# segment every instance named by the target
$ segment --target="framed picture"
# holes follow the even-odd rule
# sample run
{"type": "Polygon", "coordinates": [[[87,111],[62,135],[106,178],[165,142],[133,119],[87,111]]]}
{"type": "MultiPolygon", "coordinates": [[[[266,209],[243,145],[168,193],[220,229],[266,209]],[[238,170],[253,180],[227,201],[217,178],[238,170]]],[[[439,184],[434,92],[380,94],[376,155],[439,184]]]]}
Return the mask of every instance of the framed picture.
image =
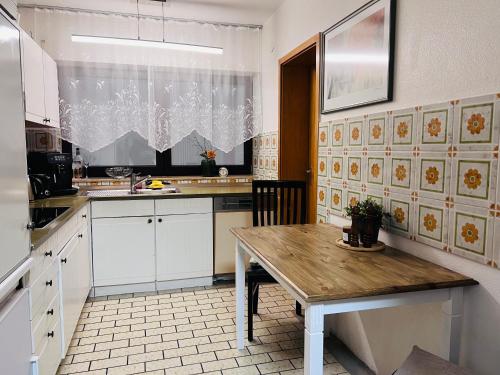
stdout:
{"type": "Polygon", "coordinates": [[[323,114],[392,100],[396,5],[396,0],[373,0],[368,3],[322,33],[321,80],[321,106],[323,114]]]}

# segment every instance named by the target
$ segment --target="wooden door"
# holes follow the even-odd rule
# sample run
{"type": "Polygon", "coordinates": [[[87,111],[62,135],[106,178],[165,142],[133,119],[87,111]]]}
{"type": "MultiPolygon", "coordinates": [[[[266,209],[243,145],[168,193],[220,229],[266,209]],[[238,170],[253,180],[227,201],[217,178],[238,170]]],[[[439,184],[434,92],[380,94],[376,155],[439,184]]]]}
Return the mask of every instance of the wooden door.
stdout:
{"type": "Polygon", "coordinates": [[[213,227],[212,223],[213,219],[211,213],[205,213],[201,214],[192,214],[160,216],[156,218],[156,281],[166,281],[204,277],[210,277],[213,273],[213,227]]]}
{"type": "Polygon", "coordinates": [[[299,180],[306,181],[308,193],[307,212],[307,222],[314,223],[316,219],[317,163],[317,146],[319,111],[319,40],[319,35],[316,35],[303,43],[280,60],[280,95],[279,152],[279,178],[286,180],[299,180]]]}

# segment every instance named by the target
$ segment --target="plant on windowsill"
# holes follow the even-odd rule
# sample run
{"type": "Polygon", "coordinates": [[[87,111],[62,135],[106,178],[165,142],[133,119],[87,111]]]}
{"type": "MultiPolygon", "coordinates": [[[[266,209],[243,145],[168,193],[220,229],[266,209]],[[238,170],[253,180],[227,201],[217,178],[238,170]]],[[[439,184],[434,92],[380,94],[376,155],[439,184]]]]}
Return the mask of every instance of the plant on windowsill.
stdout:
{"type": "Polygon", "coordinates": [[[217,175],[217,168],[215,159],[216,157],[216,151],[212,149],[207,149],[205,139],[203,145],[199,142],[196,137],[196,145],[200,150],[200,156],[202,157],[201,164],[201,175],[204,177],[212,177],[217,175]]]}
{"type": "Polygon", "coordinates": [[[345,209],[347,217],[351,217],[352,223],[350,241],[350,245],[355,247],[359,246],[359,237],[363,245],[363,246],[368,248],[373,245],[377,244],[380,228],[383,227],[383,217],[390,217],[390,214],[383,211],[383,206],[379,204],[370,198],[368,198],[361,202],[357,202],[355,205],[346,207],[345,209]]]}

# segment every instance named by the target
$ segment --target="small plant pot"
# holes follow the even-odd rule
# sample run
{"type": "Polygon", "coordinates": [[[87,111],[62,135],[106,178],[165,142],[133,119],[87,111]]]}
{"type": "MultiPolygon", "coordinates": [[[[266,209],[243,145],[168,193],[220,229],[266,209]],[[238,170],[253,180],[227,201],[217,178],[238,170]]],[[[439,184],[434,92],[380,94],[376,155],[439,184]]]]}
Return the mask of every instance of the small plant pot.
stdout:
{"type": "Polygon", "coordinates": [[[377,216],[367,215],[364,221],[364,224],[362,228],[361,239],[363,246],[368,248],[377,243],[378,241],[379,232],[381,227],[382,221],[381,223],[381,218],[377,216]]]}

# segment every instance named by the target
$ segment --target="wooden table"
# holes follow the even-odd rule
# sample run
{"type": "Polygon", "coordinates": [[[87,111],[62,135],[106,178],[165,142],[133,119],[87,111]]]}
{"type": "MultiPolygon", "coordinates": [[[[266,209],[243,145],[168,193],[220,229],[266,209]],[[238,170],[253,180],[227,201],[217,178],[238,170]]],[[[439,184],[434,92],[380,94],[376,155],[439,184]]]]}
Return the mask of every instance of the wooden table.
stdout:
{"type": "Polygon", "coordinates": [[[441,302],[450,334],[449,360],[458,363],[463,303],[463,287],[478,284],[475,280],[393,248],[388,248],[381,252],[352,252],[335,246],[335,240],[341,236],[340,228],[327,224],[312,224],[308,225],[276,226],[231,229],[237,239],[236,252],[236,305],[237,349],[244,349],[245,275],[244,253],[256,259],[305,309],[305,351],[304,373],[308,375],[323,375],[323,332],[325,315],[422,303],[441,302]]]}

